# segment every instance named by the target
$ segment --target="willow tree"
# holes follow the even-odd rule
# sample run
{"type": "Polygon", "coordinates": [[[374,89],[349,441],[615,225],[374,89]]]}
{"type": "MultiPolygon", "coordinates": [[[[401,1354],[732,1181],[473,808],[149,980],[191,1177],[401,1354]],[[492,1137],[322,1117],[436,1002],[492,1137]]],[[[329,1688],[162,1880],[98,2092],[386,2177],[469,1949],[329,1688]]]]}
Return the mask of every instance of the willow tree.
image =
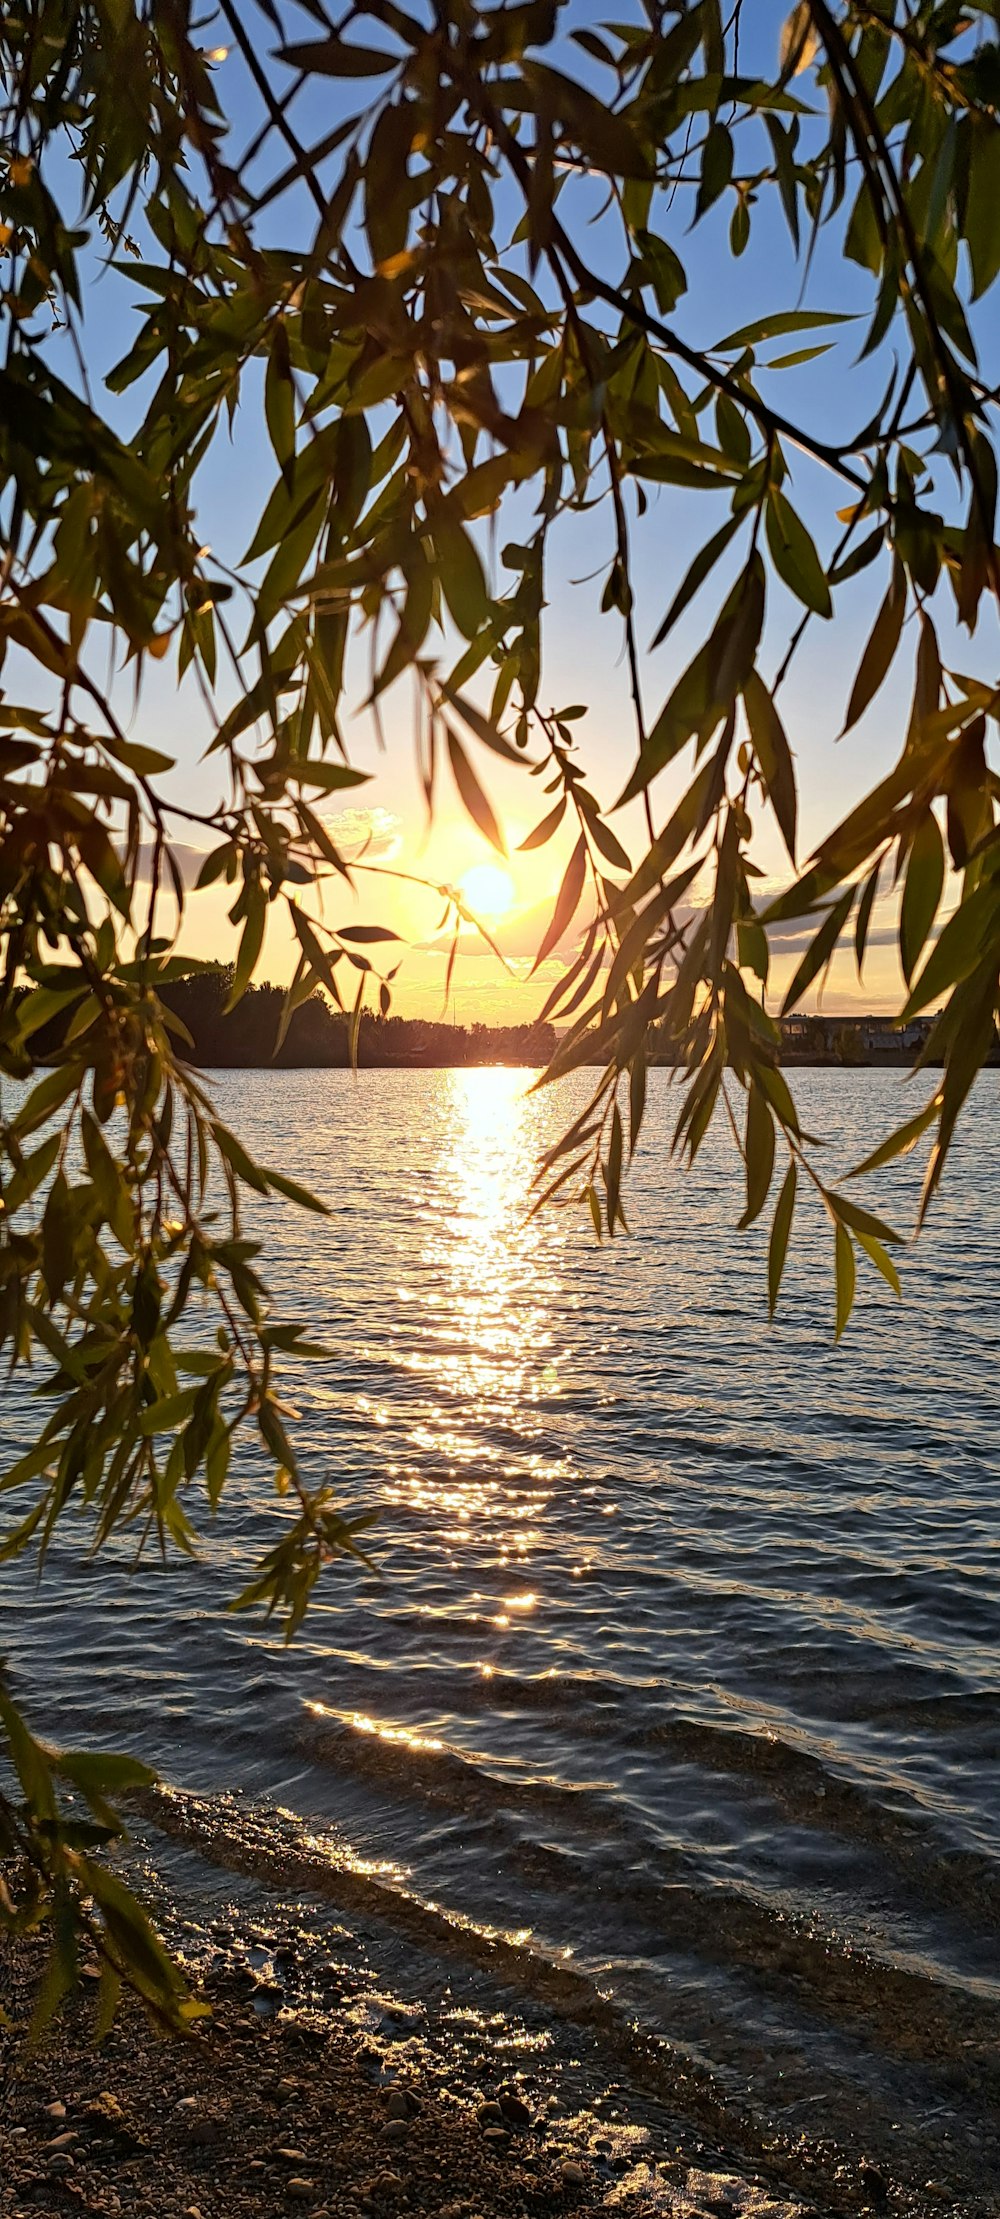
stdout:
{"type": "MultiPolygon", "coordinates": [[[[676,1147],[691,1158],[718,1113],[745,1168],[744,1225],[770,1207],[769,1302],[775,1307],[798,1194],[817,1196],[832,1225],[838,1331],[850,1312],[859,1250],[892,1282],[892,1229],[819,1171],[778,1063],[779,1033],[766,996],[772,934],[796,920],[806,948],[783,1005],[794,1007],[850,932],[861,970],[879,890],[896,884],[904,1017],[934,1008],[927,1104],[859,1169],[881,1165],[928,1133],[927,1210],[969,1087],[993,1040],[1000,968],[1000,845],[986,739],[1000,693],[945,664],[940,609],[969,631],[998,596],[996,398],[976,348],[1000,262],[997,0],[797,0],[762,71],[743,60],[766,11],[713,0],[636,0],[628,22],[600,23],[566,1],[368,0],[333,16],[324,0],[19,0],[1,9],[2,202],[0,876],[0,1340],[12,1369],[41,1362],[48,1391],[36,1441],[5,1478],[4,1554],[43,1549],[70,1506],[98,1545],[125,1523],[164,1546],[191,1546],[199,1499],[217,1504],[240,1428],[256,1429],[293,1511],[242,1601],[299,1620],[322,1564],[358,1534],[301,1476],[276,1396],[276,1365],[302,1351],[300,1328],[275,1320],[240,1208],[247,1189],[317,1206],[226,1129],[184,1057],[162,990],[190,971],[178,837],[206,849],[199,885],[229,883],[237,999],[254,974],[276,904],[286,911],[299,953],[285,1017],[319,987],[350,1012],[391,993],[389,933],[328,924],[322,881],[350,875],[321,807],[362,775],[349,761],[350,711],[405,681],[419,693],[416,742],[429,805],[443,773],[487,837],[503,838],[487,795],[492,758],[518,764],[546,790],[531,846],[572,829],[568,863],[538,960],[577,937],[542,1013],[560,1028],[550,1075],[595,1066],[590,1103],[541,1168],[541,1189],[588,1200],[598,1232],[621,1222],[623,1165],[637,1144],[651,1040],[677,1065],[676,1147]],[[899,656],[913,657],[912,702],[872,790],[799,866],[787,673],[863,570],[878,614],[842,704],[845,728],[861,718],[899,656]],[[811,386],[828,339],[820,312],[766,296],[760,321],[702,344],[687,313],[687,269],[707,222],[722,256],[770,259],[774,208],[802,267],[851,264],[870,294],[859,354],[886,371],[874,410],[859,368],[839,396],[866,418],[830,437],[811,386]],[[595,797],[580,717],[546,692],[545,617],[552,533],[584,510],[604,533],[607,658],[625,655],[633,711],[616,795],[595,797]],[[150,664],[196,676],[227,799],[190,823],[173,798],[172,761],[136,735],[150,664]],[[702,619],[695,653],[654,701],[631,581],[654,488],[658,516],[683,494],[692,559],[653,644],[702,619]],[[207,468],[247,411],[261,414],[275,477],[242,565],[216,561],[207,468]],[[142,306],[134,345],[96,391],[92,373],[99,276],[142,306]],[[785,890],[764,905],[750,845],[770,815],[788,855],[785,890]],[[777,580],[800,612],[778,654],[765,623],[777,580]],[[645,830],[626,853],[617,802],[640,803],[645,830]],[[793,495],[802,457],[814,468],[808,526],[793,495]],[[780,407],[779,364],[795,364],[793,414],[780,407]]],[[[55,1923],[45,2011],[73,1981],[81,1926],[104,1961],[104,2016],[124,1976],[175,2021],[195,2009],[101,1848],[120,1824],[113,1797],[145,1775],[126,1760],[43,1747],[0,1686],[0,1917],[13,1929],[55,1923]]]]}

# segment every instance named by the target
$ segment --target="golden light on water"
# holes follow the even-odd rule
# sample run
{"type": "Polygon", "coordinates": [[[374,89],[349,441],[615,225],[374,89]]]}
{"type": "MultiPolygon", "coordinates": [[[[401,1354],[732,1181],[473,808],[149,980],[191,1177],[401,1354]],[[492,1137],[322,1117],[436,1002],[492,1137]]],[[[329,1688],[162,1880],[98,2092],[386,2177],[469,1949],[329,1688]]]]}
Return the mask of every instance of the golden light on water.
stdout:
{"type": "MultiPolygon", "coordinates": [[[[395,1472],[398,1498],[438,1519],[444,1541],[459,1546],[471,1526],[496,1518],[501,1561],[515,1563],[528,1557],[546,1486],[563,1470],[540,1446],[541,1426],[534,1405],[559,1388],[551,1296],[553,1250],[565,1236],[557,1213],[530,1220],[531,1183],[539,1144],[539,1112],[523,1069],[485,1068],[450,1072],[434,1181],[444,1209],[433,1211],[425,1258],[429,1270],[418,1299],[419,1324],[405,1364],[428,1382],[429,1396],[409,1435],[420,1469],[395,1472]],[[506,1480],[511,1431],[519,1437],[516,1486],[506,1480]]],[[[530,1610],[537,1599],[522,1592],[505,1600],[504,1609],[530,1610]]]]}

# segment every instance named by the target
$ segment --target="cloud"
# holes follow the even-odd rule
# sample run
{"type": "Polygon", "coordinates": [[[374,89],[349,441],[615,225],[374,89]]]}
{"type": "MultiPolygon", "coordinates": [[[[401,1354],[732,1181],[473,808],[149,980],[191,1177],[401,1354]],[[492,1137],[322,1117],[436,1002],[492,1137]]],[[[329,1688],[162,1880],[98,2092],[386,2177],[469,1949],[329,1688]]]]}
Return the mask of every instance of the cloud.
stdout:
{"type": "Polygon", "coordinates": [[[324,816],[325,827],[347,861],[358,860],[363,849],[365,860],[394,858],[399,852],[402,844],[402,822],[396,814],[380,806],[371,808],[349,807],[324,816]]]}
{"type": "MultiPolygon", "coordinates": [[[[176,865],[182,886],[189,891],[195,887],[201,868],[210,849],[197,849],[185,843],[169,841],[170,853],[176,865]]],[[[151,842],[140,847],[137,874],[140,882],[147,882],[151,879],[154,849],[151,842]]],[[[165,866],[161,873],[161,883],[165,891],[170,891],[171,882],[168,870],[165,866]]]]}

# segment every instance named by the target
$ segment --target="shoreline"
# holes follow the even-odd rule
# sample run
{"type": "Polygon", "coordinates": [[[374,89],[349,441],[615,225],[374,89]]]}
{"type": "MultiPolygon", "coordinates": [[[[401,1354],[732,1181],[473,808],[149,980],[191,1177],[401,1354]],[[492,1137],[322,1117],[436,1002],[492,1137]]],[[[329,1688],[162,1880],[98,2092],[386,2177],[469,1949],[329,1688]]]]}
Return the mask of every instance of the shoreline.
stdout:
{"type": "Polygon", "coordinates": [[[777,2132],[726,2103],[707,2071],[676,2053],[672,2086],[660,2067],[658,2101],[641,2085],[640,2052],[611,2061],[583,2027],[548,2012],[542,2034],[519,2018],[499,1979],[489,2004],[448,1984],[436,2003],[410,1996],[412,1957],[403,1953],[399,1981],[357,1965],[352,1931],[329,1903],[272,1904],[265,1897],[200,1921],[161,1901],[152,1905],[165,1936],[214,2012],[204,2031],[187,2041],[165,2041],[128,1997],[102,2047],[92,2046],[94,1988],[88,1980],[29,2057],[18,2052],[43,1956],[39,1943],[0,1944],[0,1999],[16,2026],[0,2030],[0,2211],[5,2219],[65,2219],[76,2212],[135,2219],[346,2219],[537,2219],[608,2212],[625,2219],[854,2219],[861,2213],[987,2219],[1000,2205],[933,2182],[918,2188],[822,2136],[777,2132]],[[316,2009],[317,1972],[328,2004],[316,2009]]]}

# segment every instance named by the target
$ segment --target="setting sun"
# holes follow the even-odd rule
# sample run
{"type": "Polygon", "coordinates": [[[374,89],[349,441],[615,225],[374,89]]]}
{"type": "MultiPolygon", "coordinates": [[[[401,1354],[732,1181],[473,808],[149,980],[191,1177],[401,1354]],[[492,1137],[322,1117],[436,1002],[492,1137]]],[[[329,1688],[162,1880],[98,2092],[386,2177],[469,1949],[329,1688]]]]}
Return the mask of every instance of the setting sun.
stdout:
{"type": "Polygon", "coordinates": [[[463,900],[478,917],[496,919],[507,914],[514,902],[516,889],[510,874],[499,866],[483,862],[472,867],[463,874],[459,885],[463,900]]]}

